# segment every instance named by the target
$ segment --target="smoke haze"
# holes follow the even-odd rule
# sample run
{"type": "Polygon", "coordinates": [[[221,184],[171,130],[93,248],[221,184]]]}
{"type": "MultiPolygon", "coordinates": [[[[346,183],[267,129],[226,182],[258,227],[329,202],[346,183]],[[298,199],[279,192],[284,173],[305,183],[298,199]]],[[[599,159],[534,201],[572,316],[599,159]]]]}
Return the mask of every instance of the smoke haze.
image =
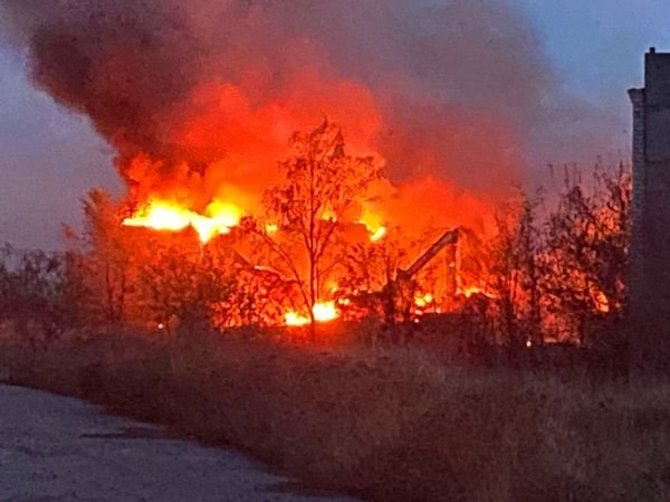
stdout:
{"type": "Polygon", "coordinates": [[[118,151],[117,168],[135,192],[186,192],[195,207],[233,192],[256,193],[275,179],[276,162],[287,155],[286,138],[295,130],[313,127],[326,117],[342,125],[352,153],[374,153],[385,165],[392,182],[405,187],[404,192],[420,196],[422,186],[444,185],[428,192],[443,193],[452,200],[478,200],[481,207],[507,192],[514,182],[530,177],[537,158],[560,160],[564,147],[576,158],[579,150],[604,141],[575,127],[577,123],[597,124],[603,119],[582,103],[566,102],[537,37],[524,15],[507,1],[317,0],[192,0],[187,3],[176,0],[5,0],[0,8],[6,31],[16,45],[27,48],[33,80],[57,101],[88,116],[97,131],[118,151]],[[574,131],[566,141],[564,124],[574,131]]]}

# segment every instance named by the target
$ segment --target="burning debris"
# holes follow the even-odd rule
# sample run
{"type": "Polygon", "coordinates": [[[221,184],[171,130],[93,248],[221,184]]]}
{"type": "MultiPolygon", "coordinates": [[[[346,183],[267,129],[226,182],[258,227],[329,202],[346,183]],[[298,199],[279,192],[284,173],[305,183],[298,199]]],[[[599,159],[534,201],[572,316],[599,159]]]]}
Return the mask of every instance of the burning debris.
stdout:
{"type": "MultiPolygon", "coordinates": [[[[529,106],[506,108],[508,101],[497,99],[483,107],[478,96],[461,96],[453,102],[444,99],[443,90],[454,86],[460,60],[439,49],[450,72],[435,71],[427,79],[425,69],[394,65],[369,71],[369,61],[383,61],[389,33],[413,33],[395,24],[396,12],[410,6],[410,2],[397,1],[351,7],[357,15],[323,0],[306,10],[296,4],[236,1],[220,3],[198,0],[186,8],[169,0],[151,2],[87,0],[66,6],[61,2],[7,1],[1,11],[16,40],[27,47],[34,81],[60,102],[88,115],[97,131],[118,150],[117,166],[129,189],[120,225],[166,234],[196,233],[201,244],[210,247],[220,237],[231,237],[225,242],[250,264],[245,270],[266,275],[270,268],[294,290],[281,318],[288,325],[325,322],[344,315],[345,290],[333,295],[323,285],[343,278],[348,246],[367,246],[412,248],[428,227],[468,225],[483,233],[489,231],[494,192],[491,165],[506,178],[517,173],[521,158],[519,142],[510,121],[529,106]],[[341,50],[358,37],[336,33],[368,33],[383,43],[341,50]],[[329,19],[329,30],[314,29],[329,19]],[[353,22],[354,18],[368,20],[363,27],[353,22]],[[321,127],[313,126],[327,116],[321,127]],[[464,132],[478,130],[476,137],[464,132]]],[[[496,6],[480,10],[452,5],[439,9],[410,8],[416,20],[498,20],[524,29],[510,31],[494,51],[511,61],[503,46],[516,46],[516,36],[527,37],[522,20],[513,12],[496,6]]],[[[543,77],[514,57],[516,72],[497,64],[497,71],[509,72],[516,85],[527,86],[528,77],[542,83],[543,77]]],[[[395,48],[409,58],[425,51],[404,43],[395,48]]],[[[437,37],[436,50],[448,41],[437,37]]],[[[382,279],[378,291],[390,281],[382,279]]]]}
{"type": "MultiPolygon", "coordinates": [[[[538,302],[529,292],[537,286],[542,265],[549,278],[559,269],[565,274],[547,289],[545,308],[575,304],[563,284],[583,282],[579,306],[602,313],[617,312],[621,287],[600,288],[602,278],[583,272],[583,257],[570,255],[565,243],[574,227],[554,228],[541,253],[518,240],[525,230],[518,217],[509,228],[510,241],[493,251],[486,247],[501,234],[494,208],[521,173],[531,152],[526,142],[548,123],[543,104],[554,88],[551,73],[533,47],[534,36],[521,15],[505,2],[420,2],[397,0],[344,3],[323,0],[286,2],[231,0],[158,1],[46,0],[4,0],[0,17],[15,41],[25,47],[34,81],[57,101],[89,117],[93,126],[117,151],[116,165],[129,190],[118,205],[88,201],[88,243],[97,254],[99,288],[107,293],[107,316],[115,322],[128,315],[125,305],[134,293],[139,318],[152,311],[151,325],[169,331],[172,318],[191,321],[204,318],[216,326],[265,325],[303,326],[373,317],[392,323],[418,323],[421,316],[458,311],[465,304],[496,304],[511,317],[529,317],[538,302]],[[481,87],[482,82],[497,82],[497,93],[481,87]],[[150,276],[145,292],[137,285],[150,276]]],[[[600,257],[588,264],[598,269],[600,257]]]]}
{"type": "MultiPolygon", "coordinates": [[[[315,322],[324,323],[336,320],[340,314],[336,306],[334,301],[329,301],[325,302],[317,302],[312,308],[313,317],[315,322]]],[[[305,316],[293,311],[289,311],[284,316],[284,321],[287,326],[304,326],[309,324],[312,322],[310,316],[305,316]]]]}
{"type": "Polygon", "coordinates": [[[191,226],[197,232],[201,242],[205,245],[213,236],[231,233],[231,229],[239,224],[242,215],[240,209],[231,204],[215,201],[208,205],[204,215],[195,212],[175,204],[159,200],[151,200],[131,217],[125,218],[122,223],[126,226],[145,227],[160,231],[179,231],[191,226]]]}
{"type": "MultiPolygon", "coordinates": [[[[165,199],[152,199],[145,205],[130,209],[131,215],[116,220],[122,233],[134,228],[143,231],[127,237],[128,246],[135,240],[156,241],[149,256],[139,258],[136,251],[127,250],[138,259],[140,269],[169,267],[175,271],[183,265],[189,270],[180,280],[188,283],[198,276],[209,282],[208,266],[224,267],[216,273],[237,273],[236,287],[246,291],[250,311],[260,312],[257,322],[267,325],[305,326],[380,315],[389,323],[415,321],[416,314],[449,311],[448,301],[459,294],[457,289],[464,280],[460,268],[460,252],[455,249],[468,233],[458,229],[446,231],[404,269],[399,260],[389,276],[387,265],[365,273],[361,268],[373,264],[368,259],[358,262],[353,252],[358,249],[377,256],[381,264],[391,256],[421,245],[423,238],[414,247],[397,226],[388,231],[386,219],[373,209],[383,206],[383,200],[375,192],[378,181],[385,180],[373,157],[353,157],[348,154],[341,127],[326,121],[316,129],[292,136],[294,155],[278,165],[283,179],[275,186],[267,189],[262,199],[262,210],[246,215],[241,207],[218,200],[208,203],[202,214],[165,199]],[[446,248],[453,248],[445,257],[447,270],[455,279],[449,285],[435,289],[434,278],[418,276],[446,248]],[[162,263],[153,264],[161,252],[161,239],[167,246],[162,263]],[[196,238],[201,243],[199,252],[186,252],[196,238]],[[191,264],[178,264],[175,260],[185,260],[191,264]],[[375,283],[365,284],[365,275],[375,283]],[[172,243],[181,242],[178,252],[172,243]]],[[[217,324],[232,326],[245,322],[243,315],[223,316],[217,313],[220,300],[214,298],[207,315],[218,318],[217,324]]],[[[169,319],[161,317],[155,323],[169,327],[169,319]]],[[[219,291],[210,284],[206,290],[219,291]]]]}

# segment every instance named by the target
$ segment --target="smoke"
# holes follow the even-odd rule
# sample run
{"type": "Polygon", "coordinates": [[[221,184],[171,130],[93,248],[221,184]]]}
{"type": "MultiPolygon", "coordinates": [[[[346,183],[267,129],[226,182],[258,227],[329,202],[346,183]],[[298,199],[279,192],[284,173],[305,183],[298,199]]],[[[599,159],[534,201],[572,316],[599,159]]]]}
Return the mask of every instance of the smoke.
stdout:
{"type": "Polygon", "coordinates": [[[552,142],[540,132],[557,128],[547,117],[546,100],[557,92],[555,78],[525,17],[507,1],[431,0],[189,0],[4,0],[0,9],[7,33],[27,49],[33,80],[59,102],[89,116],[96,130],[118,150],[118,168],[131,186],[148,191],[186,191],[196,205],[233,191],[254,192],[274,180],[276,161],[287,155],[286,142],[291,132],[316,125],[326,116],[342,125],[352,152],[377,154],[395,183],[423,186],[419,179],[428,179],[430,187],[441,180],[450,188],[440,191],[457,201],[466,192],[484,200],[499,196],[528,171],[529,159],[537,157],[529,138],[544,146],[552,142]]]}

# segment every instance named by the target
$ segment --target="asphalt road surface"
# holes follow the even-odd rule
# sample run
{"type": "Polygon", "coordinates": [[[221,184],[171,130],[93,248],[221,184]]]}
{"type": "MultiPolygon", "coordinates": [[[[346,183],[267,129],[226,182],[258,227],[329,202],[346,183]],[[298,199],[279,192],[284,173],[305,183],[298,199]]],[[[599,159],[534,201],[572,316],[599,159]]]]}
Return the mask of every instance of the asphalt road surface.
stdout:
{"type": "Polygon", "coordinates": [[[142,501],[170,502],[174,501],[205,502],[213,501],[344,502],[352,499],[319,495],[312,496],[287,488],[293,486],[290,480],[272,474],[237,452],[205,447],[195,442],[167,437],[156,427],[124,418],[107,415],[99,408],[77,400],[28,389],[0,385],[0,502],[104,501],[108,502],[142,501]]]}

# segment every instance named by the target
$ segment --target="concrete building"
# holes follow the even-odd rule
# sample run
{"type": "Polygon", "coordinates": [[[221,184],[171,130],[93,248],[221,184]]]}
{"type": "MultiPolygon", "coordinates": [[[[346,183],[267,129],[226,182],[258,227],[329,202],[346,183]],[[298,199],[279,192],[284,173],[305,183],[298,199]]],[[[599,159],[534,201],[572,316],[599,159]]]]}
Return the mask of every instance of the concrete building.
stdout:
{"type": "Polygon", "coordinates": [[[645,56],[645,87],[641,89],[630,89],[629,94],[633,107],[633,231],[631,247],[630,291],[630,312],[631,370],[636,373],[670,372],[670,53],[657,53],[653,47],[645,56]]]}

